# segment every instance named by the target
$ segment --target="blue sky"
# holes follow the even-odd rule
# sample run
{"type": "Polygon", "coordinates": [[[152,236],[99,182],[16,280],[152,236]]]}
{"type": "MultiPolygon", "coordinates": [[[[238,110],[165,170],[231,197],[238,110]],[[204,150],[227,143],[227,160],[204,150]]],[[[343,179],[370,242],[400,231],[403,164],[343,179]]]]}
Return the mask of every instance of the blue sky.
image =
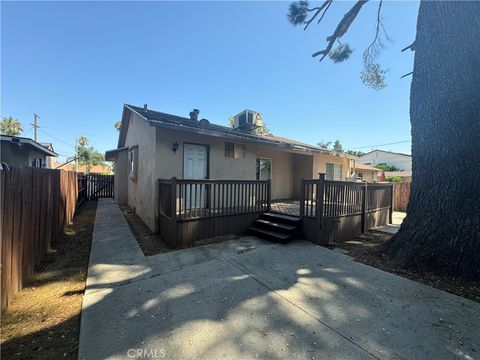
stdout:
{"type": "MultiPolygon", "coordinates": [[[[1,2],[1,116],[14,116],[24,122],[25,136],[34,137],[31,125],[34,112],[40,116],[39,141],[51,142],[63,158],[73,153],[76,137],[88,136],[91,145],[101,151],[116,147],[118,134],[112,125],[121,118],[122,104],[129,103],[141,106],[146,103],[152,109],[187,117],[192,108],[200,108],[200,115],[215,123],[227,125],[229,117],[247,108],[261,112],[272,133],[309,143],[339,139],[345,148],[367,150],[373,145],[410,140],[409,107],[410,78],[399,78],[413,69],[413,53],[399,51],[414,40],[418,2],[390,2],[384,2],[382,16],[391,42],[379,58],[379,62],[389,69],[387,76],[388,86],[380,92],[366,88],[359,79],[362,68],[362,53],[374,36],[377,3],[373,2],[366,5],[342,41],[350,44],[355,50],[350,60],[336,65],[327,58],[321,63],[311,57],[312,53],[325,47],[325,37],[331,34],[340,18],[351,6],[352,2],[334,2],[321,25],[313,24],[307,31],[291,26],[286,19],[288,2],[1,2]]],[[[380,147],[387,150],[410,153],[410,142],[380,147]]]]}

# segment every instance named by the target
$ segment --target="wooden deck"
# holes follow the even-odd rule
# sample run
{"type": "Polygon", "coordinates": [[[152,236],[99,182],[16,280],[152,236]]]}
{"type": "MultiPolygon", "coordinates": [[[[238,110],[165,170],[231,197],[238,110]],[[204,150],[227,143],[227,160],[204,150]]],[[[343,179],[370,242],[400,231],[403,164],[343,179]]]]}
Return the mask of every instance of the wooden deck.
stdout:
{"type": "Polygon", "coordinates": [[[323,175],[318,179],[302,180],[299,199],[291,199],[271,200],[271,181],[235,180],[212,180],[158,179],[159,196],[158,203],[159,227],[161,235],[173,247],[193,247],[197,240],[231,234],[244,234],[252,223],[269,211],[301,219],[301,234],[303,238],[323,245],[351,238],[376,226],[391,223],[393,193],[391,184],[372,183],[372,184],[343,181],[327,181],[323,175]]]}
{"type": "Polygon", "coordinates": [[[271,203],[271,211],[274,212],[289,215],[289,216],[300,217],[300,202],[299,200],[291,199],[285,199],[283,200],[273,200],[271,203]]]}

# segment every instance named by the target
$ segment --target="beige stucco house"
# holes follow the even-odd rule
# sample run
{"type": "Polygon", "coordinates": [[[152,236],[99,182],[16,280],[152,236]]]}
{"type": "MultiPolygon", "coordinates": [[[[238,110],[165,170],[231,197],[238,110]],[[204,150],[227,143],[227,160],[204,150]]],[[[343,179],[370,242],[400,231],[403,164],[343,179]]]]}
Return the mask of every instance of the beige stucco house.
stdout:
{"type": "MultiPolygon", "coordinates": [[[[310,145],[280,137],[252,132],[259,117],[258,113],[247,110],[236,116],[234,128],[213,124],[205,119],[198,120],[199,110],[192,111],[189,117],[176,116],[148,109],[146,105],[142,107],[124,105],[117,149],[106,152],[106,159],[115,162],[115,199],[120,204],[127,204],[138,214],[151,230],[156,231],[158,227],[156,218],[157,200],[156,179],[169,179],[173,177],[181,179],[250,180],[262,180],[271,179],[272,189],[272,199],[291,199],[298,198],[301,179],[318,178],[318,173],[326,173],[327,180],[356,180],[355,168],[356,158],[345,154],[339,154],[310,145]]],[[[371,181],[375,181],[372,175],[371,181]]]]}

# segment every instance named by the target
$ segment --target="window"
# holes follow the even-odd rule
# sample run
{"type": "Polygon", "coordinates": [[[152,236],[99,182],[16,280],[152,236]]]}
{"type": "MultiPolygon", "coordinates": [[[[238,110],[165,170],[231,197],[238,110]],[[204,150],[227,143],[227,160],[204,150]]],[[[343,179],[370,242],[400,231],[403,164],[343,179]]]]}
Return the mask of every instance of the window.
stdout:
{"type": "Polygon", "coordinates": [[[225,145],[225,157],[227,157],[234,158],[235,152],[234,153],[235,145],[234,143],[226,142],[225,145]]]}
{"type": "Polygon", "coordinates": [[[41,168],[43,166],[42,163],[42,159],[40,158],[34,158],[32,161],[32,167],[37,167],[41,168]]]}
{"type": "Polygon", "coordinates": [[[342,179],[342,165],[338,164],[328,163],[326,165],[326,180],[330,180],[341,181],[342,179]]]}
{"type": "Polygon", "coordinates": [[[138,164],[138,146],[134,146],[129,149],[128,156],[129,172],[129,176],[131,180],[135,181],[137,180],[138,164]]]}
{"type": "Polygon", "coordinates": [[[257,158],[256,163],[256,179],[259,180],[266,180],[271,179],[272,169],[272,160],[267,158],[257,158]]]}
{"type": "Polygon", "coordinates": [[[245,159],[245,144],[226,142],[225,145],[225,157],[227,157],[239,159],[245,159]]]}

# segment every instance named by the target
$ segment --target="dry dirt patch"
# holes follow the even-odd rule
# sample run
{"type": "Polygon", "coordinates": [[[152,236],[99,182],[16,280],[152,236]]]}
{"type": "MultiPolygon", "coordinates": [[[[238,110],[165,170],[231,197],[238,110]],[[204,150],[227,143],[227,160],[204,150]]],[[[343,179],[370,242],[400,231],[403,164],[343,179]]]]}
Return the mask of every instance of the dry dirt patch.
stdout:
{"type": "Polygon", "coordinates": [[[145,256],[150,256],[171,251],[173,251],[159,235],[155,235],[145,224],[129,207],[124,205],[119,205],[120,208],[127,222],[132,233],[136,239],[141,249],[145,256]]]}
{"type": "Polygon", "coordinates": [[[424,284],[480,303],[480,282],[469,281],[458,278],[443,276],[431,273],[422,273],[414,270],[401,268],[397,265],[386,255],[378,251],[378,246],[391,238],[392,235],[379,232],[372,231],[361,235],[352,240],[336,244],[334,247],[346,250],[346,254],[354,258],[355,260],[382,270],[399,275],[424,284]]]}

